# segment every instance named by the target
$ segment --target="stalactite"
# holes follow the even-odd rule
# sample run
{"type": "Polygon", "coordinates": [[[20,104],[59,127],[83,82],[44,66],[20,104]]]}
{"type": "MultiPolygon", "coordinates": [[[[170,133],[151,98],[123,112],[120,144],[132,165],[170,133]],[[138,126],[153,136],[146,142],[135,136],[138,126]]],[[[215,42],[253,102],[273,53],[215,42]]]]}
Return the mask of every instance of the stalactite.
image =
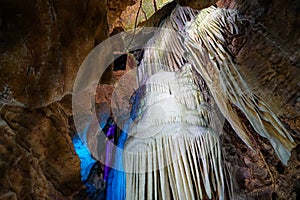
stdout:
{"type": "Polygon", "coordinates": [[[215,100],[223,114],[231,124],[237,133],[243,140],[247,144],[251,147],[251,141],[247,135],[247,131],[238,118],[236,111],[232,109],[231,104],[236,105],[245,115],[257,133],[269,140],[282,162],[286,165],[292,149],[295,145],[294,140],[278,118],[261,98],[251,91],[247,84],[239,74],[237,66],[226,48],[226,42],[224,38],[224,29],[233,34],[238,34],[238,23],[242,23],[237,19],[239,18],[237,10],[223,9],[216,8],[212,7],[202,10],[199,14],[196,19],[187,30],[188,36],[186,38],[185,45],[192,56],[191,62],[193,62],[196,71],[203,77],[209,88],[215,100]]]}
{"type": "MultiPolygon", "coordinates": [[[[226,42],[224,38],[225,30],[232,34],[238,33],[238,11],[221,9],[213,6],[198,12],[188,8],[183,8],[178,6],[166,20],[162,23],[161,27],[173,30],[180,34],[168,34],[159,30],[146,45],[144,56],[138,69],[138,78],[140,86],[144,86],[144,91],[135,100],[135,109],[136,123],[142,127],[132,129],[125,146],[124,162],[126,174],[126,194],[128,199],[225,199],[225,185],[219,137],[222,120],[217,117],[214,105],[218,106],[225,118],[229,121],[236,132],[250,148],[253,148],[247,130],[238,117],[236,111],[231,107],[232,103],[243,112],[258,134],[269,139],[277,154],[283,163],[287,164],[291,150],[294,146],[293,139],[277,117],[263,100],[252,92],[240,75],[236,66],[226,48],[226,42]],[[172,51],[166,51],[162,49],[172,49],[172,51]]],[[[228,195],[232,195],[229,190],[228,195]]]]}

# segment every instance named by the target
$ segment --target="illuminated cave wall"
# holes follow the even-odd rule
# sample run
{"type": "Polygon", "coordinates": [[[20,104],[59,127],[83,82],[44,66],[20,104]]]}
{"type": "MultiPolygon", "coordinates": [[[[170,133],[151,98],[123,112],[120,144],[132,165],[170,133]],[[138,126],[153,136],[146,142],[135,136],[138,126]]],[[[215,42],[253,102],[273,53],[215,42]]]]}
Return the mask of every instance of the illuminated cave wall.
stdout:
{"type": "MultiPolygon", "coordinates": [[[[126,29],[127,22],[121,21],[130,13],[130,6],[137,6],[136,1],[109,1],[108,5],[103,1],[34,1],[2,0],[0,4],[0,101],[1,105],[0,138],[0,199],[87,199],[86,187],[81,180],[87,173],[81,175],[80,162],[73,145],[72,138],[76,135],[72,117],[71,99],[70,95],[78,68],[85,57],[93,48],[97,44],[108,37],[109,33],[116,25],[126,29]]],[[[270,0],[266,1],[250,0],[219,0],[217,6],[239,9],[242,14],[252,19],[252,23],[244,24],[239,35],[233,38],[228,37],[228,46],[240,68],[242,76],[250,83],[253,90],[261,93],[276,112],[299,144],[300,132],[300,109],[299,48],[300,6],[298,1],[270,0]]],[[[288,167],[281,164],[269,144],[264,139],[256,137],[257,146],[260,151],[252,152],[236,137],[229,125],[225,125],[226,133],[222,138],[226,162],[233,175],[234,184],[240,199],[295,199],[300,197],[300,151],[298,147],[293,151],[288,167]]],[[[150,24],[156,24],[165,13],[156,12],[150,24]]],[[[107,97],[98,96],[98,104],[106,103],[107,97]]],[[[199,6],[192,0],[185,0],[184,5],[199,6]]],[[[107,94],[113,89],[112,85],[107,84],[98,87],[107,88],[107,94]]],[[[89,158],[89,166],[95,161],[89,158]]]]}

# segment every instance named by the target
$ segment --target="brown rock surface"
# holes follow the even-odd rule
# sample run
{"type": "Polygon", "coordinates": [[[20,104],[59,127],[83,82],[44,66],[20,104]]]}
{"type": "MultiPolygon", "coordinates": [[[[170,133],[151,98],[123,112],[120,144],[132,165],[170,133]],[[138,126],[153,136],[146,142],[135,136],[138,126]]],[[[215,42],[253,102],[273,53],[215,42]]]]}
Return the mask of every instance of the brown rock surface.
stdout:
{"type": "Polygon", "coordinates": [[[133,29],[136,25],[140,25],[144,23],[152,17],[155,13],[159,11],[167,4],[171,3],[173,1],[171,0],[132,0],[130,1],[108,1],[108,20],[110,28],[110,32],[111,31],[116,27],[121,27],[126,30],[131,29],[133,29]]]}
{"type": "Polygon", "coordinates": [[[80,178],[80,163],[79,159],[74,151],[70,133],[75,130],[72,127],[72,123],[69,119],[71,112],[71,108],[66,106],[66,102],[70,102],[70,95],[61,101],[52,104],[44,108],[32,110],[16,106],[4,106],[1,110],[2,121],[0,127],[1,131],[0,156],[0,169],[1,167],[0,182],[1,186],[0,191],[0,199],[65,199],[72,196],[74,192],[78,191],[82,186],[80,178]]]}
{"type": "Polygon", "coordinates": [[[138,3],[138,0],[119,0],[121,1],[115,0],[111,0],[113,1],[108,1],[108,9],[109,11],[107,16],[108,20],[108,22],[110,25],[114,23],[120,16],[124,10],[126,10],[128,6],[132,6],[138,3]]]}
{"type": "MultiPolygon", "coordinates": [[[[9,88],[10,94],[5,98],[9,101],[15,101],[30,107],[41,107],[61,99],[62,96],[72,90],[73,84],[78,68],[85,57],[93,47],[95,38],[95,32],[98,25],[106,23],[106,18],[102,19],[106,7],[95,0],[91,1],[73,1],[69,0],[65,1],[27,1],[5,0],[0,2],[1,23],[0,32],[0,65],[1,69],[0,80],[0,92],[5,90],[4,86],[9,88]]],[[[4,98],[2,94],[0,98],[4,98]]]]}
{"type": "Polygon", "coordinates": [[[92,49],[95,43],[108,37],[108,28],[106,16],[106,1],[99,1],[95,0],[89,1],[23,1],[5,0],[0,2],[0,105],[1,109],[0,130],[0,199],[73,199],[74,194],[83,186],[80,179],[80,162],[73,148],[71,135],[75,130],[73,124],[71,104],[71,95],[66,95],[72,91],[74,81],[81,62],[92,49]]]}

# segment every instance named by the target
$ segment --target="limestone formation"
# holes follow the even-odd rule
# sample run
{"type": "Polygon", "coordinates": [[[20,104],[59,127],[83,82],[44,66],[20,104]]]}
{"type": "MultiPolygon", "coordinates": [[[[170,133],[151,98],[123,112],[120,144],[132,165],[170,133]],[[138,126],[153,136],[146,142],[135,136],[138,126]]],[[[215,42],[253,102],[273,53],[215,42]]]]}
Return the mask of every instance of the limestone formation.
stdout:
{"type": "MultiPolygon", "coordinates": [[[[73,124],[70,93],[79,67],[83,60],[92,49],[109,35],[109,28],[119,27],[119,21],[125,24],[124,19],[129,15],[128,6],[139,7],[138,1],[114,0],[110,1],[82,0],[71,1],[3,0],[0,4],[0,127],[0,199],[86,199],[85,187],[80,180],[80,162],[72,146],[71,137],[76,130],[73,124]]],[[[268,1],[252,0],[221,0],[217,1],[191,0],[178,0],[179,4],[199,9],[215,4],[219,7],[237,9],[243,19],[243,23],[238,26],[239,34],[225,34],[226,45],[229,54],[233,55],[233,62],[239,65],[238,70],[252,91],[254,91],[267,102],[299,146],[300,142],[300,80],[299,75],[300,19],[299,15],[300,7],[299,1],[272,0],[268,1]]],[[[228,122],[225,126],[225,132],[222,136],[224,162],[232,176],[235,193],[239,194],[238,199],[283,199],[294,200],[300,198],[300,150],[298,145],[292,152],[286,167],[282,164],[268,141],[257,135],[245,115],[233,106],[237,110],[238,116],[253,136],[254,146],[257,151],[253,152],[238,138],[228,122]]],[[[158,11],[147,21],[142,23],[157,26],[162,19],[169,15],[173,7],[171,6],[163,12],[158,11]]],[[[110,97],[102,98],[100,93],[97,97],[98,111],[108,115],[107,102],[110,97]]],[[[107,94],[111,93],[112,86],[102,87],[98,88],[107,88],[107,94]]],[[[131,22],[136,18],[133,13],[131,22]]],[[[157,3],[163,1],[148,1],[157,3]]],[[[154,3],[151,8],[155,8],[154,3]]]]}

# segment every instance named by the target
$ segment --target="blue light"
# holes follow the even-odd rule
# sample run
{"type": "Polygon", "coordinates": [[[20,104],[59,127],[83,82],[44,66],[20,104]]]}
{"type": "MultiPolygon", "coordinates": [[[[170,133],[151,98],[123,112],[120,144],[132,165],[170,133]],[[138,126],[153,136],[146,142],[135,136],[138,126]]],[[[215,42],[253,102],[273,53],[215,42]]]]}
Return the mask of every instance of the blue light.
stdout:
{"type": "Polygon", "coordinates": [[[126,173],[124,172],[123,159],[123,151],[125,143],[127,139],[128,134],[127,134],[129,127],[130,123],[132,123],[131,119],[130,122],[125,124],[124,129],[121,133],[120,137],[118,138],[117,147],[120,147],[116,149],[116,150],[114,162],[114,166],[109,173],[109,174],[107,182],[107,188],[106,199],[109,200],[113,200],[117,199],[120,200],[126,200],[126,173]]]}
{"type": "Polygon", "coordinates": [[[72,143],[73,141],[74,148],[80,159],[81,163],[80,162],[81,172],[81,178],[82,182],[85,182],[87,180],[91,170],[96,161],[96,160],[92,158],[91,154],[87,147],[85,146],[81,140],[78,135],[77,136],[72,138],[72,143]]]}

